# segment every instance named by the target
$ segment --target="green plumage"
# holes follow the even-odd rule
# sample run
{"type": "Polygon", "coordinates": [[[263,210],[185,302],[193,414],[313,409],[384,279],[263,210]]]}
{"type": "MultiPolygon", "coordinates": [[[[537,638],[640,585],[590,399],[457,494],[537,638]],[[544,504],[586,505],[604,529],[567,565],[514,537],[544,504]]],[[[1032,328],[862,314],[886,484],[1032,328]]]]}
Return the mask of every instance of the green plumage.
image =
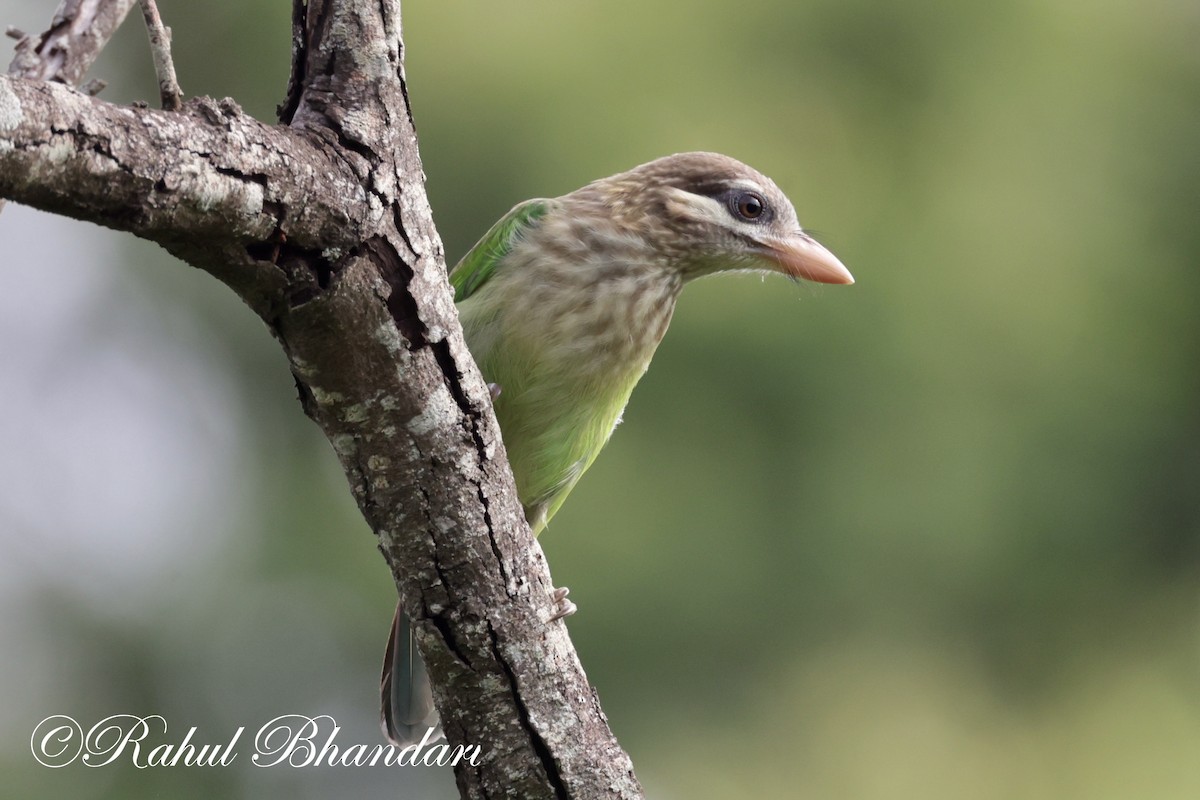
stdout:
{"type": "MultiPolygon", "coordinates": [[[[835,257],[802,232],[790,202],[771,180],[736,160],[712,153],[687,153],[660,159],[588,185],[563,197],[522,202],[495,224],[450,273],[466,342],[487,381],[500,389],[494,405],[521,502],[534,533],[539,534],[607,442],[631,394],[666,331],[681,287],[690,280],[717,272],[751,270],[832,283],[851,283],[851,276],[835,257]]],[[[394,741],[411,742],[437,721],[422,666],[414,661],[406,619],[398,612],[383,679],[385,730],[394,741]]]]}
{"type": "MultiPolygon", "coordinates": [[[[501,388],[494,404],[521,501],[535,534],[540,532],[607,441],[666,324],[650,339],[643,332],[623,330],[618,312],[630,301],[608,278],[614,264],[591,265],[586,270],[562,269],[546,240],[560,235],[562,201],[533,199],[516,207],[485,235],[450,274],[465,338],[487,381],[501,388]]],[[[657,316],[669,315],[678,285],[668,280],[659,294],[657,316]]],[[[630,279],[625,294],[651,290],[648,283],[630,279]]]]}
{"type": "Polygon", "coordinates": [[[455,291],[455,303],[465,301],[492,275],[496,267],[510,252],[514,242],[525,229],[546,213],[548,201],[536,199],[520,203],[496,223],[451,272],[450,282],[455,291]]]}

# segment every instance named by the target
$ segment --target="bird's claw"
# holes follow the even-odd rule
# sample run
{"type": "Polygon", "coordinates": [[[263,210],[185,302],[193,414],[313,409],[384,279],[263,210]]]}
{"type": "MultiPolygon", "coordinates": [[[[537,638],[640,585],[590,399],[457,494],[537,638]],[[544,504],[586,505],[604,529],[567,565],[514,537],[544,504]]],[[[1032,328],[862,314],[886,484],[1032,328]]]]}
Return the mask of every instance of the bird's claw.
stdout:
{"type": "Polygon", "coordinates": [[[494,402],[500,395],[502,390],[500,384],[496,383],[488,383],[487,386],[491,400],[494,402]]]}
{"type": "Polygon", "coordinates": [[[577,606],[567,598],[570,589],[566,587],[561,587],[552,589],[550,596],[552,602],[553,612],[548,621],[552,622],[573,614],[577,611],[577,606]]]}

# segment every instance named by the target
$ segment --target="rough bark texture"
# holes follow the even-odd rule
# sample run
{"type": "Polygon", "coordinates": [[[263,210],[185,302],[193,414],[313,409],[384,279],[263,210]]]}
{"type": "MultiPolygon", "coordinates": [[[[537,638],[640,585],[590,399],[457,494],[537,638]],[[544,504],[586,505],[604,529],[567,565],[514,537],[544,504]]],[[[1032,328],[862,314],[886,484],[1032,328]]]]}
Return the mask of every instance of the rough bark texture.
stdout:
{"type": "Polygon", "coordinates": [[[192,100],[178,113],[115,107],[60,85],[0,77],[0,197],[141,235],[227,283],[264,319],[288,357],[304,409],[328,435],[394,576],[435,684],[435,694],[450,741],[483,746],[483,765],[460,764],[456,776],[463,797],[641,797],[629,760],[614,739],[560,621],[549,624],[551,583],[544,559],[523,518],[484,383],[465,348],[426,196],[404,79],[398,2],[377,0],[295,0],[293,74],[279,127],[249,119],[232,101],[192,100]]]}

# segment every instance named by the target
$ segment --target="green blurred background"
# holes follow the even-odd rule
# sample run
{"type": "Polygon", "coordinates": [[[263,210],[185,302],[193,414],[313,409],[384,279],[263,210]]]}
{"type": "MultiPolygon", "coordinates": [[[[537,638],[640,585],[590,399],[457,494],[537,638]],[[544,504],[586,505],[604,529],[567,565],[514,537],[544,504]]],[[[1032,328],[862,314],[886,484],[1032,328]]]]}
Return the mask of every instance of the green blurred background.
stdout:
{"type": "MultiPolygon", "coordinates": [[[[854,288],[817,288],[739,275],[699,282],[684,293],[671,330],[609,447],[542,538],[556,577],[582,608],[568,626],[612,723],[650,795],[661,798],[1198,798],[1200,789],[1200,313],[1200,5],[1180,0],[957,3],[927,0],[577,2],[406,2],[409,82],[435,215],[452,262],[515,201],[557,194],[667,152],[721,150],[769,173],[793,199],[802,219],[856,274],[854,288]]],[[[226,289],[142,241],[11,207],[1,216],[0,414],[0,767],[9,797],[457,797],[451,772],[434,769],[255,769],[244,755],[229,769],[42,768],[30,758],[29,733],[47,715],[163,714],[174,742],[193,724],[204,742],[291,712],[336,717],[345,743],[376,743],[375,683],[394,591],[325,440],[300,411],[283,358],[261,324],[226,289]]],[[[269,121],[287,82],[289,2],[161,2],[185,92],[231,97],[269,121]]],[[[136,13],[92,74],[109,79],[111,101],[157,97],[136,13]]],[[[4,0],[0,21],[41,31],[55,2],[4,0]]]]}

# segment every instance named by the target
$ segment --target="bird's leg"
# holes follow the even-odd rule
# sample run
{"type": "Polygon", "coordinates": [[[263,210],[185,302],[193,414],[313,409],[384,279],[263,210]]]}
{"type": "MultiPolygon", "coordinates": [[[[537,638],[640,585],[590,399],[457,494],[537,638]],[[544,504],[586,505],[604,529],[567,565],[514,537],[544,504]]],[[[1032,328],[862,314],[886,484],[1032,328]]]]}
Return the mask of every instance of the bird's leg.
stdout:
{"type": "Polygon", "coordinates": [[[494,402],[501,394],[501,386],[497,383],[488,383],[487,386],[491,400],[494,402]]]}
{"type": "Polygon", "coordinates": [[[554,612],[547,622],[552,622],[573,614],[577,611],[577,606],[567,598],[570,588],[564,587],[559,588],[554,588],[550,593],[554,612]]]}

